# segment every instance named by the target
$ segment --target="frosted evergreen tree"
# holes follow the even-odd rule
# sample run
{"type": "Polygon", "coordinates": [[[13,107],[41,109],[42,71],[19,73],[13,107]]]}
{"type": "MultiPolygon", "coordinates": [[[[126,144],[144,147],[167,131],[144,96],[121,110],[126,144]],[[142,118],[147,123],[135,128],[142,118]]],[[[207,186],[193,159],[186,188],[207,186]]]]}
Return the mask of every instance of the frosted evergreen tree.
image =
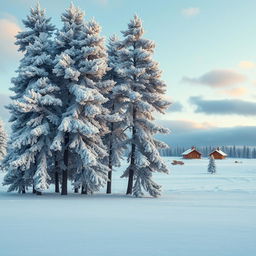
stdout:
{"type": "Polygon", "coordinates": [[[153,113],[156,111],[162,113],[169,107],[170,103],[163,98],[166,90],[166,85],[161,79],[161,72],[157,64],[152,58],[155,46],[153,42],[142,37],[144,33],[141,20],[135,15],[128,25],[128,29],[122,32],[125,38],[121,43],[123,48],[118,52],[119,64],[116,70],[121,80],[122,81],[113,88],[113,97],[119,101],[120,105],[118,106],[122,111],[127,127],[130,128],[131,138],[125,142],[130,146],[129,165],[122,177],[128,177],[128,181],[127,194],[133,194],[140,197],[145,189],[151,195],[155,197],[159,196],[161,187],[152,180],[152,173],[157,172],[168,173],[168,169],[159,153],[158,148],[163,148],[168,146],[164,143],[154,139],[154,135],[158,133],[167,133],[168,129],[163,128],[154,124],[154,120],[153,113]],[[133,185],[133,180],[136,183],[133,185]]]}
{"type": "Polygon", "coordinates": [[[232,149],[232,154],[234,158],[238,157],[238,154],[236,146],[234,145],[232,149]]]}
{"type": "Polygon", "coordinates": [[[229,147],[229,156],[232,157],[233,157],[233,152],[232,147],[229,147]]]}
{"type": "Polygon", "coordinates": [[[242,158],[246,158],[247,156],[246,157],[247,149],[247,148],[244,144],[241,156],[242,158]]]}
{"type": "Polygon", "coordinates": [[[250,149],[247,145],[246,150],[246,158],[251,158],[251,154],[250,149]]]}
{"type": "MultiPolygon", "coordinates": [[[[71,59],[69,51],[75,51],[74,47],[74,43],[80,38],[82,33],[83,19],[84,15],[83,12],[76,8],[71,4],[70,8],[68,9],[62,14],[61,19],[63,23],[63,28],[59,31],[57,33],[55,40],[54,48],[55,54],[55,69],[54,71],[56,75],[60,92],[62,103],[62,113],[66,111],[69,106],[70,102],[70,97],[69,86],[73,83],[72,74],[75,69],[71,66],[74,64],[74,60],[71,59]]],[[[66,195],[67,193],[68,169],[69,161],[69,152],[68,148],[69,138],[68,133],[64,133],[58,132],[57,134],[59,138],[55,137],[54,144],[50,147],[57,153],[61,156],[59,160],[59,165],[62,177],[62,185],[61,194],[66,195]]],[[[76,46],[76,51],[78,51],[79,46],[76,46]]],[[[62,121],[64,117],[62,114],[61,120],[62,121]]]]}
{"type": "MultiPolygon", "coordinates": [[[[121,163],[120,161],[124,154],[126,148],[123,142],[127,140],[127,136],[125,130],[127,124],[122,120],[125,120],[125,117],[119,107],[120,103],[113,93],[113,87],[112,90],[108,92],[105,96],[109,100],[104,104],[106,108],[108,108],[110,112],[114,118],[113,118],[112,122],[108,122],[108,125],[110,133],[109,133],[104,137],[104,141],[107,146],[108,150],[108,154],[107,159],[109,170],[108,174],[107,191],[108,194],[111,193],[112,181],[112,172],[114,166],[120,167],[121,163]]],[[[112,36],[109,40],[107,48],[108,58],[108,63],[109,69],[106,74],[105,79],[115,81],[116,86],[119,82],[119,77],[115,69],[119,66],[118,52],[120,49],[120,42],[116,36],[112,36]]]]}
{"type": "Polygon", "coordinates": [[[25,193],[25,188],[32,185],[39,194],[49,187],[49,176],[48,172],[50,164],[51,153],[50,151],[51,139],[53,131],[52,126],[58,122],[58,118],[54,114],[53,108],[61,105],[61,101],[55,98],[54,94],[59,90],[51,80],[53,63],[52,64],[51,47],[52,43],[50,39],[55,27],[50,23],[50,19],[46,17],[45,10],[41,9],[39,3],[35,8],[30,9],[30,14],[23,22],[27,30],[18,34],[16,44],[19,45],[19,50],[25,54],[21,60],[19,68],[17,72],[18,76],[11,81],[14,85],[12,89],[15,94],[12,98],[13,100],[9,107],[11,113],[12,131],[8,154],[4,162],[4,167],[8,171],[4,179],[4,184],[9,186],[9,191],[15,190],[25,193]]]}
{"type": "Polygon", "coordinates": [[[256,158],[256,148],[253,148],[252,153],[252,158],[256,158]]]}
{"type": "Polygon", "coordinates": [[[0,160],[1,160],[5,157],[6,153],[7,143],[7,135],[5,131],[3,125],[3,123],[4,122],[0,121],[0,160]]]}
{"type": "Polygon", "coordinates": [[[212,174],[216,173],[216,167],[215,160],[212,154],[209,158],[208,170],[209,171],[207,172],[212,174]]]}
{"type": "Polygon", "coordinates": [[[61,121],[58,131],[51,148],[56,151],[63,152],[64,156],[64,164],[62,167],[62,195],[67,195],[67,180],[69,176],[73,182],[75,188],[82,187],[82,193],[91,193],[100,189],[107,181],[108,166],[104,165],[102,159],[107,156],[107,151],[101,139],[108,130],[106,124],[107,110],[102,106],[107,100],[103,95],[111,88],[113,83],[110,81],[101,81],[107,70],[107,59],[103,38],[99,36],[100,31],[100,27],[94,20],[87,23],[84,22],[84,13],[72,4],[63,14],[61,18],[64,24],[63,28],[58,34],[56,40],[57,46],[62,54],[56,55],[54,72],[61,82],[59,84],[63,105],[61,121]]]}

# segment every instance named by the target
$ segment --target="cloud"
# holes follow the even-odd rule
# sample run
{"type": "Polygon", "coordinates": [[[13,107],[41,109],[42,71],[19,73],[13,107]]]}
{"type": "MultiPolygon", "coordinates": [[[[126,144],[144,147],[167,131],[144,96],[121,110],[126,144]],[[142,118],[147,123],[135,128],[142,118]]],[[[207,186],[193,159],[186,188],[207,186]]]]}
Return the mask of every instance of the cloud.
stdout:
{"type": "Polygon", "coordinates": [[[220,69],[218,70],[213,70],[206,73],[199,77],[193,78],[187,77],[183,77],[182,82],[186,82],[192,84],[198,84],[205,85],[216,88],[223,87],[231,86],[240,83],[245,82],[247,78],[243,75],[233,70],[225,69],[220,69]]]}
{"type": "Polygon", "coordinates": [[[160,135],[156,137],[165,142],[171,146],[179,145],[182,146],[189,147],[193,145],[198,146],[205,146],[236,145],[255,145],[256,137],[256,126],[238,126],[225,128],[221,127],[217,127],[210,124],[204,123],[199,123],[187,120],[162,120],[157,122],[161,125],[169,129],[173,132],[167,135],[160,135]]]}
{"type": "Polygon", "coordinates": [[[256,65],[254,62],[250,61],[242,61],[239,63],[239,67],[243,69],[253,69],[256,65]]]}
{"type": "Polygon", "coordinates": [[[174,103],[170,105],[170,106],[167,110],[167,112],[181,112],[183,109],[183,105],[179,102],[174,102],[174,103]]]}
{"type": "Polygon", "coordinates": [[[207,130],[188,131],[187,133],[181,134],[177,134],[173,133],[165,136],[158,136],[158,138],[171,146],[179,145],[182,146],[189,147],[193,145],[198,146],[219,146],[224,145],[222,146],[229,145],[244,145],[255,146],[256,136],[255,129],[256,131],[256,126],[244,127],[220,128],[214,128],[207,130]]]}
{"type": "Polygon", "coordinates": [[[18,47],[14,45],[15,40],[15,36],[21,29],[17,23],[16,22],[15,17],[14,17],[10,15],[6,15],[6,17],[0,19],[0,32],[1,36],[0,45],[0,59],[4,59],[8,61],[9,60],[16,59],[20,56],[19,55],[17,51],[18,47]]]}
{"type": "Polygon", "coordinates": [[[244,95],[248,92],[247,88],[241,87],[239,88],[235,88],[223,91],[220,93],[224,94],[234,97],[239,97],[244,95]]]}
{"type": "Polygon", "coordinates": [[[213,127],[213,124],[206,122],[201,122],[203,123],[186,120],[157,120],[158,123],[164,127],[170,128],[171,132],[171,133],[180,134],[181,134],[195,130],[204,130],[213,127]]]}
{"type": "Polygon", "coordinates": [[[247,116],[256,115],[256,102],[253,102],[235,99],[233,100],[228,99],[218,100],[205,100],[201,97],[197,96],[193,97],[190,97],[190,102],[196,106],[196,108],[195,112],[198,113],[213,114],[224,115],[228,115],[233,114],[247,116]]]}
{"type": "Polygon", "coordinates": [[[182,9],[181,13],[183,16],[190,17],[198,15],[200,12],[200,8],[196,7],[190,7],[188,8],[182,9]]]}

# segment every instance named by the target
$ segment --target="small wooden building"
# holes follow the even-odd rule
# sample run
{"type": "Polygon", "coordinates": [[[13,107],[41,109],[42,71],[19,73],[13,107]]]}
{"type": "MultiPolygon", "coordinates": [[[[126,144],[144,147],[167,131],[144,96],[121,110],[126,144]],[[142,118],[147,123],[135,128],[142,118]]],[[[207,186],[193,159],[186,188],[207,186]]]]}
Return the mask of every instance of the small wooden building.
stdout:
{"type": "Polygon", "coordinates": [[[195,147],[191,147],[191,148],[182,153],[183,158],[186,159],[201,159],[202,153],[197,150],[196,149],[195,147]]]}
{"type": "Polygon", "coordinates": [[[227,156],[228,155],[221,150],[220,149],[218,146],[214,151],[209,154],[209,156],[213,156],[214,159],[225,159],[227,156]]]}

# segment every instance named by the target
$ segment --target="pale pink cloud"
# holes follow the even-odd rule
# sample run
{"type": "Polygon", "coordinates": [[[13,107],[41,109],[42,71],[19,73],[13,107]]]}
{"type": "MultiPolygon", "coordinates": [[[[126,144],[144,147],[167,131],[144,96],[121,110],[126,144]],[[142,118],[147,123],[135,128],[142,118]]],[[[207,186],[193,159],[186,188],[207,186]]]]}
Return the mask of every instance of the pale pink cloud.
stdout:
{"type": "Polygon", "coordinates": [[[200,122],[192,120],[186,119],[179,119],[177,120],[158,120],[159,123],[165,127],[169,127],[173,134],[174,133],[181,133],[198,130],[207,130],[217,126],[215,124],[208,122],[200,122]]]}
{"type": "Polygon", "coordinates": [[[255,68],[256,64],[254,62],[250,61],[243,60],[245,61],[241,61],[239,64],[239,67],[243,69],[251,69],[255,68]]]}
{"type": "Polygon", "coordinates": [[[191,126],[195,129],[209,129],[215,126],[213,123],[207,122],[202,122],[190,121],[191,126]]]}
{"type": "Polygon", "coordinates": [[[239,87],[241,88],[234,88],[227,90],[221,92],[221,94],[223,94],[228,95],[234,97],[239,97],[245,95],[248,91],[248,89],[243,87],[239,87]]]}
{"type": "Polygon", "coordinates": [[[0,58],[3,59],[9,58],[14,59],[12,58],[17,58],[19,55],[17,51],[18,47],[14,44],[15,42],[15,36],[21,29],[15,20],[16,19],[12,16],[9,15],[4,18],[0,18],[0,32],[1,36],[0,45],[0,58]]]}
{"type": "Polygon", "coordinates": [[[234,70],[226,69],[218,69],[216,70],[212,70],[198,77],[183,77],[182,81],[188,83],[192,84],[205,85],[210,87],[217,88],[232,86],[246,81],[247,77],[244,75],[239,73],[234,70]]]}

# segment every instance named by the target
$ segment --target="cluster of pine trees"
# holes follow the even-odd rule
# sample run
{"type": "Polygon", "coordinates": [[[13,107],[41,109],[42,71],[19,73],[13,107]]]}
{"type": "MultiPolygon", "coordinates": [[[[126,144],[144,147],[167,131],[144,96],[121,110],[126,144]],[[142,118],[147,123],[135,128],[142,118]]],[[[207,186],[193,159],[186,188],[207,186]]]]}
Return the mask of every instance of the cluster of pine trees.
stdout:
{"type": "MultiPolygon", "coordinates": [[[[224,146],[220,147],[222,151],[226,153],[228,157],[235,158],[256,158],[256,148],[251,146],[237,146],[233,145],[235,146],[224,146]]],[[[177,146],[175,147],[171,147],[163,149],[160,149],[160,152],[161,156],[181,156],[181,155],[184,151],[188,149],[188,148],[181,146],[177,146]]],[[[210,153],[216,149],[216,147],[212,146],[202,146],[196,148],[201,152],[204,157],[208,157],[210,153]]]]}
{"type": "Polygon", "coordinates": [[[95,192],[107,184],[107,193],[111,193],[111,177],[113,167],[121,165],[120,161],[125,152],[129,152],[128,157],[129,165],[121,177],[128,177],[127,194],[142,196],[143,190],[155,197],[160,195],[160,186],[152,180],[152,173],[157,172],[168,173],[168,168],[160,156],[159,149],[168,146],[164,143],[153,138],[156,133],[167,133],[168,130],[154,124],[153,112],[164,113],[171,103],[164,99],[166,85],[161,79],[161,72],[157,64],[152,58],[155,46],[153,42],[143,38],[144,31],[141,20],[136,16],[130,21],[126,30],[122,32],[123,38],[111,37],[106,48],[104,39],[100,34],[101,28],[95,20],[85,21],[83,12],[72,4],[61,16],[63,26],[59,31],[51,23],[51,19],[46,17],[45,11],[38,3],[23,22],[26,30],[18,34],[16,43],[23,54],[17,73],[17,77],[12,79],[14,96],[8,108],[11,114],[12,131],[6,156],[2,163],[7,173],[4,178],[4,185],[9,185],[9,191],[17,191],[24,194],[29,188],[39,195],[49,188],[50,184],[55,184],[55,191],[59,192],[61,184],[61,195],[68,195],[68,180],[72,184],[74,191],[86,194],[95,192]]]}

